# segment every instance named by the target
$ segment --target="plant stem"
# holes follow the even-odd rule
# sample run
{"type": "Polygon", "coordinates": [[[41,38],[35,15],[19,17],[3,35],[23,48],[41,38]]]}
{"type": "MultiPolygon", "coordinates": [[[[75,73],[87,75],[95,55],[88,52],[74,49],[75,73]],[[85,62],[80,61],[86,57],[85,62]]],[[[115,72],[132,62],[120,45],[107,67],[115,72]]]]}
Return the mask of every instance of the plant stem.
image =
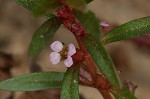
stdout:
{"type": "Polygon", "coordinates": [[[112,99],[112,98],[109,92],[106,90],[100,89],[102,88],[97,88],[97,89],[101,94],[104,98],[105,99],[112,99]]]}
{"type": "Polygon", "coordinates": [[[90,75],[92,79],[92,81],[88,79],[89,78],[85,75],[87,74],[81,75],[79,76],[80,84],[88,86],[97,88],[104,98],[105,99],[112,99],[110,94],[109,93],[110,88],[112,88],[110,82],[108,82],[108,81],[101,72],[100,70],[97,70],[96,65],[88,51],[86,49],[81,39],[82,38],[86,37],[86,31],[82,25],[76,18],[72,13],[72,11],[67,5],[63,5],[65,6],[63,7],[57,11],[57,15],[61,20],[62,18],[63,24],[64,26],[73,33],[77,41],[80,48],[85,55],[83,63],[84,62],[86,65],[86,70],[90,75]]]}
{"type": "Polygon", "coordinates": [[[75,37],[79,45],[79,46],[81,49],[82,50],[85,52],[85,61],[87,65],[87,69],[92,76],[93,80],[96,78],[96,66],[92,58],[84,46],[79,36],[75,34],[74,35],[75,37]]]}

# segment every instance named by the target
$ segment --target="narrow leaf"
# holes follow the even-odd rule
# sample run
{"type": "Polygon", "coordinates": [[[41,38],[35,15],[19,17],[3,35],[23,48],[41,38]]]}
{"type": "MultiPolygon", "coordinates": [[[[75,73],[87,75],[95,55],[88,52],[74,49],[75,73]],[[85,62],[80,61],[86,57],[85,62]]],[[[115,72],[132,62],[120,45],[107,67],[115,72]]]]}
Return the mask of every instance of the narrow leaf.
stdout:
{"type": "Polygon", "coordinates": [[[63,81],[61,93],[61,99],[79,99],[79,91],[78,78],[79,70],[74,68],[74,66],[71,67],[73,68],[69,68],[65,74],[63,81]]]}
{"type": "Polygon", "coordinates": [[[129,22],[117,27],[117,28],[114,29],[105,34],[102,38],[101,41],[103,44],[106,44],[122,40],[129,39],[137,37],[141,35],[150,34],[150,16],[146,17],[134,20],[129,22]]]}
{"type": "MultiPolygon", "coordinates": [[[[38,6],[38,2],[42,1],[40,0],[15,0],[16,3],[22,6],[27,9],[32,11],[34,7],[35,10],[35,6],[36,8],[38,6]]],[[[46,17],[49,19],[54,16],[52,15],[54,14],[48,13],[50,14],[46,14],[46,17]]]]}
{"type": "Polygon", "coordinates": [[[37,4],[40,0],[15,0],[16,3],[30,10],[32,10],[37,4]]]}
{"type": "Polygon", "coordinates": [[[0,89],[12,91],[33,91],[46,89],[51,88],[57,88],[61,87],[62,82],[64,75],[63,73],[57,72],[41,72],[37,73],[27,74],[25,75],[16,77],[11,79],[5,80],[0,82],[0,89]]]}
{"type": "Polygon", "coordinates": [[[126,89],[124,89],[120,92],[112,91],[113,96],[114,94],[115,99],[137,99],[133,94],[126,89]]]}
{"type": "Polygon", "coordinates": [[[74,8],[77,8],[83,6],[81,7],[85,7],[86,3],[86,1],[84,0],[66,0],[67,4],[74,8]]]}
{"type": "Polygon", "coordinates": [[[37,56],[42,50],[49,42],[53,36],[54,34],[57,30],[61,24],[61,23],[58,18],[54,17],[50,19],[43,24],[37,31],[33,36],[32,40],[29,47],[29,55],[33,57],[37,56]]]}
{"type": "Polygon", "coordinates": [[[61,7],[61,5],[59,1],[57,0],[39,0],[36,5],[36,6],[33,7],[32,11],[35,16],[46,15],[50,13],[51,13],[56,10],[60,7],[61,7]]]}
{"type": "Polygon", "coordinates": [[[87,4],[93,1],[94,0],[85,0],[87,4]]]}
{"type": "Polygon", "coordinates": [[[97,18],[93,12],[89,11],[85,13],[83,13],[79,11],[74,11],[74,13],[77,18],[82,24],[86,29],[88,33],[90,33],[95,39],[99,40],[100,36],[100,33],[99,22],[97,18]]]}
{"type": "Polygon", "coordinates": [[[93,35],[87,35],[86,37],[82,38],[83,43],[87,50],[88,51],[95,62],[100,70],[101,70],[112,84],[113,85],[118,88],[120,88],[119,82],[117,78],[117,76],[115,72],[114,65],[111,60],[103,46],[97,41],[95,40],[96,39],[91,36],[93,35]]]}

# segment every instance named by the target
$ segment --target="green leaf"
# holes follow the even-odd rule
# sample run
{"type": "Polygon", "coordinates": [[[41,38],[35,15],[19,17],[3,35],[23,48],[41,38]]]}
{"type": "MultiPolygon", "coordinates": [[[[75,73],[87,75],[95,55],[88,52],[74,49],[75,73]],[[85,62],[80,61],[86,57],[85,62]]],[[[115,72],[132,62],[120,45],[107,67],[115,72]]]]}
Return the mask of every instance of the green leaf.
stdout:
{"type": "Polygon", "coordinates": [[[87,4],[93,1],[94,0],[85,0],[87,4]]]}
{"type": "Polygon", "coordinates": [[[15,2],[16,2],[20,5],[30,10],[31,10],[36,6],[39,1],[42,1],[40,0],[15,0],[15,2]]]}
{"type": "Polygon", "coordinates": [[[102,45],[91,36],[93,35],[87,35],[86,37],[82,38],[83,43],[87,50],[88,51],[95,62],[100,70],[101,70],[112,84],[113,85],[118,88],[120,88],[119,82],[117,76],[115,72],[114,65],[111,60],[103,46],[104,45],[102,45]]]}
{"type": "Polygon", "coordinates": [[[86,3],[86,1],[84,0],[66,0],[67,4],[72,7],[75,8],[81,7],[81,6],[85,7],[86,3]]]}
{"type": "Polygon", "coordinates": [[[63,81],[61,92],[61,99],[79,99],[79,91],[78,78],[79,70],[74,68],[75,66],[76,65],[73,66],[67,70],[67,72],[65,74],[63,81]]]}
{"type": "Polygon", "coordinates": [[[29,49],[29,55],[33,57],[33,58],[39,54],[42,50],[49,42],[53,36],[54,34],[60,26],[61,24],[60,20],[58,18],[54,17],[50,19],[43,24],[37,31],[34,35],[30,44],[29,49]]]}
{"type": "Polygon", "coordinates": [[[34,73],[28,74],[21,76],[16,77],[11,79],[5,80],[0,82],[0,89],[12,91],[33,91],[45,89],[52,88],[60,88],[61,86],[64,75],[63,73],[57,72],[41,72],[37,73],[34,73]]]}
{"type": "Polygon", "coordinates": [[[51,13],[56,10],[60,7],[61,7],[61,5],[59,1],[57,0],[39,0],[36,5],[36,6],[33,7],[32,11],[35,16],[45,15],[49,15],[47,14],[51,13]]]}
{"type": "Polygon", "coordinates": [[[113,96],[114,94],[115,99],[137,99],[133,94],[126,89],[123,89],[122,91],[118,93],[119,92],[113,91],[112,92],[113,96]]]}
{"type": "Polygon", "coordinates": [[[82,24],[84,26],[88,33],[92,34],[93,37],[95,37],[95,39],[99,40],[100,36],[100,33],[99,22],[97,18],[93,12],[89,11],[85,13],[83,13],[79,11],[75,10],[77,11],[74,11],[74,13],[77,18],[82,24]]]}
{"type": "Polygon", "coordinates": [[[114,29],[105,34],[102,38],[101,41],[103,44],[106,44],[122,40],[129,39],[137,37],[141,35],[150,34],[150,16],[146,17],[134,20],[129,22],[117,27],[117,28],[114,29]]]}
{"type": "MultiPolygon", "coordinates": [[[[38,5],[38,3],[42,0],[15,0],[16,3],[22,6],[27,9],[33,11],[31,10],[35,10],[35,9],[38,5]]],[[[52,14],[50,14],[50,13],[45,16],[49,19],[54,15],[52,14]]]]}

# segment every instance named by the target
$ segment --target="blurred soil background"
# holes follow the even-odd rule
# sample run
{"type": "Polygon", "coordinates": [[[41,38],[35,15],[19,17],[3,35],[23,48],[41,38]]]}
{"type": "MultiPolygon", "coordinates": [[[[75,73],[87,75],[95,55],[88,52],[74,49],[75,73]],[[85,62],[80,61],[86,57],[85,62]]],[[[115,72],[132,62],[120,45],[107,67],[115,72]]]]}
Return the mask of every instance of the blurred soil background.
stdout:
{"type": "MultiPolygon", "coordinates": [[[[33,34],[37,29],[44,21],[44,18],[36,18],[32,16],[31,12],[16,4],[11,0],[0,0],[0,81],[11,77],[18,76],[24,74],[30,73],[30,71],[34,72],[43,71],[60,71],[65,72],[66,70],[65,66],[61,63],[57,65],[52,65],[49,60],[49,55],[51,51],[48,45],[35,60],[31,62],[30,57],[29,59],[27,50],[33,34]],[[30,68],[30,65],[33,65],[34,68],[30,68]]],[[[113,43],[106,46],[106,47],[114,61],[115,64],[118,71],[121,71],[119,75],[122,82],[125,80],[134,82],[138,87],[136,91],[135,90],[135,95],[140,99],[150,99],[150,93],[149,95],[150,89],[150,49],[140,46],[136,45],[129,41],[120,41],[122,42],[113,43]]],[[[88,5],[89,9],[95,12],[97,16],[101,19],[105,20],[112,24],[122,24],[131,20],[142,17],[149,16],[150,14],[150,0],[95,0],[88,5]]],[[[60,89],[54,90],[48,90],[32,92],[18,92],[0,91],[0,99],[59,99],[59,95],[60,89]]],[[[71,42],[77,46],[75,39],[71,33],[67,30],[62,27],[57,31],[52,41],[59,40],[67,44],[71,42]]],[[[81,99],[103,99],[97,90],[91,88],[80,86],[80,92],[82,96],[81,99]]]]}

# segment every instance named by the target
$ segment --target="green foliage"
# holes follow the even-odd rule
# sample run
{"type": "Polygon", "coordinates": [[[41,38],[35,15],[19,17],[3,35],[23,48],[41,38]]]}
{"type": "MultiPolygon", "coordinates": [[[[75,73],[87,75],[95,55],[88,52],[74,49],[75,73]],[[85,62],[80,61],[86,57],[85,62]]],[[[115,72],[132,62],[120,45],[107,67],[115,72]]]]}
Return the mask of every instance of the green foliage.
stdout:
{"type": "Polygon", "coordinates": [[[53,12],[54,11],[56,11],[60,6],[61,8],[61,4],[57,1],[59,0],[38,0],[37,4],[33,7],[32,11],[35,16],[46,15],[47,15],[53,12]]]}
{"type": "Polygon", "coordinates": [[[29,49],[29,55],[33,57],[37,56],[42,50],[50,41],[53,36],[58,29],[61,24],[60,20],[54,16],[52,16],[54,17],[50,19],[45,22],[37,31],[34,35],[30,44],[29,49]]]}
{"type": "Polygon", "coordinates": [[[40,72],[38,73],[27,74],[25,75],[16,77],[11,79],[5,80],[0,82],[0,89],[12,91],[33,91],[45,89],[52,88],[60,88],[61,86],[64,75],[63,73],[57,72],[40,72]]]}
{"type": "MultiPolygon", "coordinates": [[[[100,42],[99,44],[100,34],[99,22],[95,14],[91,11],[83,12],[75,10],[74,9],[73,13],[82,24],[84,28],[85,28],[87,33],[85,37],[80,37],[83,42],[83,43],[87,50],[90,54],[97,66],[104,74],[108,79],[114,87],[118,88],[119,91],[121,88],[119,82],[119,81],[115,72],[114,65],[102,44],[106,44],[122,40],[127,39],[133,38],[144,34],[150,34],[150,17],[147,17],[139,19],[134,20],[120,26],[110,31],[101,38],[102,45],[100,42]]],[[[6,80],[0,82],[0,89],[8,90],[13,91],[32,91],[45,89],[50,88],[62,88],[61,95],[61,99],[79,99],[79,71],[76,67],[75,65],[70,68],[68,68],[67,72],[65,74],[58,72],[48,72],[34,73],[21,76],[6,80]]],[[[34,57],[38,55],[42,50],[50,41],[50,40],[53,36],[59,27],[60,27],[61,23],[60,19],[55,16],[56,15],[51,14],[62,6],[59,1],[60,0],[15,0],[17,3],[28,9],[32,11],[32,12],[35,16],[39,16],[43,15],[47,17],[49,19],[45,22],[44,22],[34,35],[32,39],[31,43],[29,47],[29,55],[34,58],[34,57]]],[[[113,90],[111,92],[115,97],[117,99],[136,99],[136,97],[126,89],[122,89],[121,91],[117,92],[113,90]]],[[[82,8],[86,7],[86,3],[87,4],[94,0],[65,0],[66,4],[73,8],[82,8]]]]}
{"type": "MultiPolygon", "coordinates": [[[[59,3],[58,0],[15,0],[18,4],[32,11],[32,12],[35,16],[46,15],[46,16],[50,14],[54,11],[61,7],[60,1],[59,3]]],[[[82,7],[80,6],[85,7],[86,5],[86,3],[89,3],[94,0],[66,0],[66,1],[71,7],[75,8],[82,7]]]]}
{"type": "Polygon", "coordinates": [[[79,89],[78,80],[79,70],[74,68],[75,65],[74,65],[70,68],[69,68],[65,74],[63,81],[61,92],[61,99],[79,99],[79,89]]]}
{"type": "Polygon", "coordinates": [[[137,37],[141,35],[148,34],[150,34],[150,16],[146,17],[134,20],[124,24],[112,30],[107,33],[102,37],[101,41],[103,44],[107,44],[109,43],[118,41],[132,38],[137,37]]]}
{"type": "Polygon", "coordinates": [[[126,89],[123,89],[122,91],[118,93],[119,92],[112,91],[113,96],[114,94],[115,99],[137,99],[133,94],[126,89]]]}
{"type": "Polygon", "coordinates": [[[87,4],[93,1],[94,0],[85,0],[85,1],[87,4]]]}
{"type": "Polygon", "coordinates": [[[105,74],[108,79],[112,84],[113,85],[118,88],[120,88],[119,82],[116,75],[114,68],[114,65],[111,60],[104,48],[98,41],[96,41],[92,35],[87,35],[86,37],[82,39],[82,40],[84,44],[84,45],[88,51],[95,62],[100,70],[105,74]]]}
{"type": "Polygon", "coordinates": [[[31,10],[37,5],[40,0],[15,0],[15,2],[24,7],[27,9],[31,10]]]}
{"type": "Polygon", "coordinates": [[[78,11],[74,11],[74,13],[77,18],[82,24],[84,26],[88,33],[92,33],[90,34],[97,39],[98,41],[100,37],[100,33],[99,22],[97,18],[93,12],[91,11],[85,12],[85,13],[78,11]]]}
{"type": "MultiPolygon", "coordinates": [[[[16,2],[17,3],[27,9],[31,11],[37,10],[36,9],[37,6],[38,8],[38,2],[42,1],[40,0],[15,0],[16,2]]],[[[45,16],[49,19],[54,15],[50,13],[45,16]]]]}
{"type": "Polygon", "coordinates": [[[80,6],[84,7],[86,5],[86,1],[84,0],[65,0],[67,3],[68,4],[72,7],[75,8],[82,7],[80,6]]]}

